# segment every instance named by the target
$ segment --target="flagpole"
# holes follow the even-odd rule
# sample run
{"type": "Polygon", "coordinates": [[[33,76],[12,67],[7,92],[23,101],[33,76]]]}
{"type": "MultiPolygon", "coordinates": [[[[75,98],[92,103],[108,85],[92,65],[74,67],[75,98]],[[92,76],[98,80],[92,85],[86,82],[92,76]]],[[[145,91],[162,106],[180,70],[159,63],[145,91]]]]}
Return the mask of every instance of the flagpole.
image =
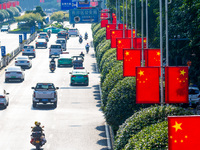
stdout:
{"type": "Polygon", "coordinates": [[[141,0],[141,27],[142,41],[142,67],[144,67],[144,47],[143,38],[144,40],[143,33],[143,27],[144,29],[143,24],[143,0],[141,0]]]}
{"type": "Polygon", "coordinates": [[[127,0],[126,1],[126,27],[128,30],[128,23],[127,20],[128,22],[127,16],[128,18],[127,13],[128,15],[127,10],[127,0]]]}
{"type": "Polygon", "coordinates": [[[120,0],[118,0],[118,4],[119,12],[119,23],[121,23],[121,19],[120,12],[120,0]]]}
{"type": "Polygon", "coordinates": [[[166,23],[166,66],[169,66],[168,55],[169,48],[168,47],[168,0],[165,0],[165,15],[166,19],[165,17],[166,23]]]}
{"type": "Polygon", "coordinates": [[[135,37],[137,37],[137,22],[136,18],[137,20],[136,13],[136,0],[134,0],[135,6],[134,5],[135,10],[134,8],[135,14],[135,37]]]}
{"type": "Polygon", "coordinates": [[[124,23],[124,0],[123,1],[123,38],[125,37],[125,33],[124,30],[125,32],[124,23]]]}
{"type": "Polygon", "coordinates": [[[148,0],[146,0],[146,48],[148,48],[148,0]]]}
{"type": "Polygon", "coordinates": [[[131,47],[133,50],[133,12],[132,14],[133,10],[132,12],[133,6],[133,1],[131,0],[131,47]]]}
{"type": "Polygon", "coordinates": [[[116,30],[118,27],[118,14],[117,13],[118,7],[117,3],[118,4],[117,0],[116,1],[116,30]]]}
{"type": "Polygon", "coordinates": [[[165,105],[164,104],[164,98],[163,95],[164,97],[163,88],[163,61],[162,63],[163,59],[163,42],[162,38],[163,34],[162,29],[162,0],[159,0],[160,4],[160,56],[161,70],[161,86],[160,84],[161,88],[161,106],[165,105]]]}

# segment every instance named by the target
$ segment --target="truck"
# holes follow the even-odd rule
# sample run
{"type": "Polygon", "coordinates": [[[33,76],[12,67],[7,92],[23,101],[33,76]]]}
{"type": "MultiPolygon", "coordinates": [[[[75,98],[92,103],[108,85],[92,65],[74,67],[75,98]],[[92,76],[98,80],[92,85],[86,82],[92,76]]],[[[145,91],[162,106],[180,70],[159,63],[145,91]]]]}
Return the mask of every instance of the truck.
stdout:
{"type": "Polygon", "coordinates": [[[35,87],[32,87],[33,90],[34,88],[34,90],[32,98],[32,104],[33,108],[36,108],[37,104],[40,103],[45,104],[49,104],[47,103],[53,104],[54,108],[58,107],[57,106],[57,102],[58,98],[56,89],[57,91],[59,88],[54,86],[54,84],[52,83],[37,83],[35,87]]]}

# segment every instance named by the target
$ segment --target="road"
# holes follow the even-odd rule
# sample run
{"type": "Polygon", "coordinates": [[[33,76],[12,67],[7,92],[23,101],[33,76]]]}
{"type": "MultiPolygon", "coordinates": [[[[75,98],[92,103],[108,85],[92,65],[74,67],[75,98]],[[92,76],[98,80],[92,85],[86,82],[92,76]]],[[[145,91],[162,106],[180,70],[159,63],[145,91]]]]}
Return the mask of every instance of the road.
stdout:
{"type": "MultiPolygon", "coordinates": [[[[34,150],[34,148],[30,143],[31,126],[33,126],[35,121],[40,121],[44,126],[47,142],[42,149],[47,150],[107,150],[107,144],[105,130],[105,120],[102,112],[100,109],[100,94],[99,89],[100,75],[97,71],[95,57],[93,48],[90,48],[89,54],[85,54],[84,67],[90,72],[89,77],[89,86],[70,86],[70,76],[69,72],[73,69],[65,67],[57,68],[54,73],[50,73],[49,67],[48,49],[36,49],[36,58],[31,60],[33,64],[32,68],[25,70],[25,81],[21,83],[4,83],[5,77],[5,73],[3,69],[0,73],[0,86],[7,90],[9,93],[10,102],[7,109],[0,109],[0,147],[4,150],[25,150],[29,149],[34,150]],[[58,106],[55,110],[51,105],[41,105],[36,108],[32,108],[32,97],[33,91],[31,87],[35,86],[37,82],[52,82],[61,89],[58,90],[58,106]]],[[[85,51],[84,46],[92,41],[91,25],[87,24],[77,26],[82,35],[87,31],[89,35],[89,39],[81,44],[78,43],[78,37],[72,37],[68,40],[67,47],[70,54],[75,55],[79,55],[81,51],[85,51]]],[[[54,33],[50,39],[48,46],[56,41],[56,36],[54,33]]],[[[14,66],[14,61],[9,64],[14,66]]]]}

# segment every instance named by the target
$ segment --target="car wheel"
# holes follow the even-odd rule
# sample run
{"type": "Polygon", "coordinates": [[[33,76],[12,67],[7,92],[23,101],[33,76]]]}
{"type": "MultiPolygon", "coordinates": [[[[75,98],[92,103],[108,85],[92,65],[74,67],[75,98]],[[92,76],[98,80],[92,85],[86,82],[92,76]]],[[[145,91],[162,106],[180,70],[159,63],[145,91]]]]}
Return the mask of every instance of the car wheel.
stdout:
{"type": "Polygon", "coordinates": [[[36,108],[37,104],[38,103],[33,102],[33,106],[32,104],[33,108],[36,108]]]}
{"type": "Polygon", "coordinates": [[[88,83],[86,83],[85,86],[88,86],[88,83]]]}
{"type": "Polygon", "coordinates": [[[9,103],[9,101],[7,104],[8,107],[9,103]]]}
{"type": "Polygon", "coordinates": [[[57,67],[60,67],[59,63],[57,67]]]}
{"type": "Polygon", "coordinates": [[[47,48],[47,47],[48,46],[44,47],[47,48]]]}
{"type": "Polygon", "coordinates": [[[5,83],[8,83],[8,79],[5,79],[5,83]]]}
{"type": "Polygon", "coordinates": [[[4,105],[4,109],[8,108],[7,107],[7,105],[4,105]]]}
{"type": "Polygon", "coordinates": [[[36,50],[38,48],[36,45],[36,50]]]}
{"type": "Polygon", "coordinates": [[[57,102],[56,102],[53,104],[54,108],[58,107],[57,106],[57,102]]]}
{"type": "Polygon", "coordinates": [[[72,83],[69,85],[73,86],[75,84],[72,83]]]}

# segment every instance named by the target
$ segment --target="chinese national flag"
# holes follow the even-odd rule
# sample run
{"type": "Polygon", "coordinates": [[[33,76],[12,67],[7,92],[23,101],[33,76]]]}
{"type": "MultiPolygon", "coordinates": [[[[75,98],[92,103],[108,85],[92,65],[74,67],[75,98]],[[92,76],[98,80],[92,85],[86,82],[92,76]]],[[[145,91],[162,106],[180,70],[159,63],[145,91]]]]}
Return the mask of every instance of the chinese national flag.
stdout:
{"type": "Polygon", "coordinates": [[[129,38],[117,38],[116,41],[116,49],[117,47],[116,52],[117,56],[117,60],[123,60],[123,49],[126,48],[131,48],[131,39],[129,38]]]}
{"type": "Polygon", "coordinates": [[[165,67],[165,102],[168,103],[188,103],[188,68],[187,66],[183,66],[181,67],[165,67]]]}
{"type": "Polygon", "coordinates": [[[116,16],[113,16],[113,18],[112,23],[114,24],[118,23],[117,22],[116,16]]]}
{"type": "Polygon", "coordinates": [[[136,67],[136,102],[137,104],[141,104],[148,103],[148,104],[159,103],[159,67],[136,67]]]}
{"type": "MultiPolygon", "coordinates": [[[[131,38],[131,29],[126,29],[125,32],[125,37],[130,38],[131,38]]],[[[135,29],[133,29],[133,37],[135,37],[135,29]]]]}
{"type": "Polygon", "coordinates": [[[160,62],[160,49],[145,49],[145,66],[149,66],[147,67],[154,66],[160,66],[161,65],[160,62]]]}
{"type": "Polygon", "coordinates": [[[141,65],[141,49],[123,49],[123,75],[125,77],[132,77],[136,76],[136,67],[140,67],[141,65]]]}
{"type": "Polygon", "coordinates": [[[200,150],[199,134],[200,132],[200,116],[169,116],[168,119],[168,146],[169,150],[200,150]]]}
{"type": "MultiPolygon", "coordinates": [[[[133,47],[136,48],[142,48],[142,38],[133,38],[133,47]]],[[[143,38],[144,48],[146,48],[146,38],[143,38]]]]}
{"type": "MultiPolygon", "coordinates": [[[[118,29],[123,29],[123,24],[118,24],[118,29]]],[[[124,26],[125,30],[127,26],[125,23],[124,26]]]]}
{"type": "Polygon", "coordinates": [[[108,13],[101,13],[101,19],[109,18],[108,17],[108,13]]]}
{"type": "Polygon", "coordinates": [[[102,20],[101,23],[101,28],[104,27],[106,27],[107,23],[108,25],[108,20],[102,20]]]}
{"type": "MultiPolygon", "coordinates": [[[[112,30],[110,31],[111,39],[111,48],[116,48],[117,47],[116,38],[122,38],[123,36],[123,30],[115,29],[117,30],[112,30]]],[[[122,54],[122,58],[123,60],[123,56],[122,54]]]]}
{"type": "Polygon", "coordinates": [[[20,6],[19,5],[19,1],[17,1],[16,5],[20,6]]]}
{"type": "Polygon", "coordinates": [[[6,9],[6,3],[3,3],[3,9],[6,9]]]}
{"type": "Polygon", "coordinates": [[[111,38],[110,30],[112,29],[116,29],[116,24],[107,24],[106,27],[106,37],[107,41],[108,39],[112,39],[111,38]]]}
{"type": "Polygon", "coordinates": [[[2,9],[2,4],[0,4],[0,9],[2,9]]]}

